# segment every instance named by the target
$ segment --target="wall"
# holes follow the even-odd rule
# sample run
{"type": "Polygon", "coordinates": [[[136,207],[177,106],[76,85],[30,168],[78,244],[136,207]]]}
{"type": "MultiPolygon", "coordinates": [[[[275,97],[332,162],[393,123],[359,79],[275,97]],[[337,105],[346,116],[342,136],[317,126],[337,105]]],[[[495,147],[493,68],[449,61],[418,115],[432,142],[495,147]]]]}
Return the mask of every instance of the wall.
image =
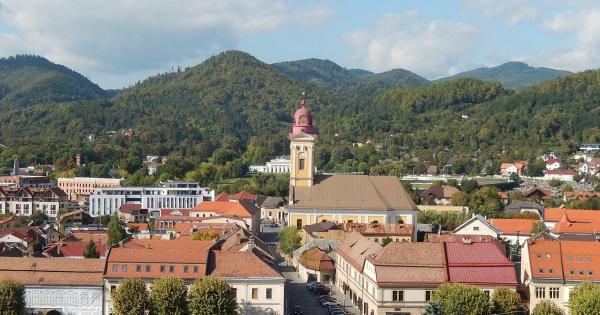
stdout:
{"type": "Polygon", "coordinates": [[[102,287],[76,287],[54,286],[27,286],[25,290],[25,297],[27,309],[31,311],[35,311],[39,309],[47,310],[56,310],[65,315],[93,315],[102,314],[103,311],[102,306],[102,287]]]}

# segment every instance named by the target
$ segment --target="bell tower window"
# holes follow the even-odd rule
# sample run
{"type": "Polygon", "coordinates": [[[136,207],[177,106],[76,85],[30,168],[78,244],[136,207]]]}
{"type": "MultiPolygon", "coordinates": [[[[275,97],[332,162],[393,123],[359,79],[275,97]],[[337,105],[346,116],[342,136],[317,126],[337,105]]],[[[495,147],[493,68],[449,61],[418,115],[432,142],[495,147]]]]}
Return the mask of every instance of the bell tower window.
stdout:
{"type": "Polygon", "coordinates": [[[304,170],[305,168],[305,159],[301,158],[300,160],[299,158],[299,170],[304,170]]]}

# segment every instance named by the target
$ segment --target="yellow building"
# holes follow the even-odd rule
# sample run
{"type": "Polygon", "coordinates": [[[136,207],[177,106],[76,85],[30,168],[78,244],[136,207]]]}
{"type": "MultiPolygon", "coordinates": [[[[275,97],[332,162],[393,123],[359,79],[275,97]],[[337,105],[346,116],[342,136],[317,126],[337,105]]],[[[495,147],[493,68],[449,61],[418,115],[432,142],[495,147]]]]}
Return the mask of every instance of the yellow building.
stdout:
{"type": "Polygon", "coordinates": [[[288,226],[296,226],[300,229],[305,225],[328,221],[339,223],[358,223],[415,224],[418,209],[396,176],[336,175],[316,175],[313,156],[315,142],[318,136],[312,125],[312,114],[307,108],[303,107],[295,112],[292,131],[289,135],[290,143],[290,205],[288,205],[288,226]]]}

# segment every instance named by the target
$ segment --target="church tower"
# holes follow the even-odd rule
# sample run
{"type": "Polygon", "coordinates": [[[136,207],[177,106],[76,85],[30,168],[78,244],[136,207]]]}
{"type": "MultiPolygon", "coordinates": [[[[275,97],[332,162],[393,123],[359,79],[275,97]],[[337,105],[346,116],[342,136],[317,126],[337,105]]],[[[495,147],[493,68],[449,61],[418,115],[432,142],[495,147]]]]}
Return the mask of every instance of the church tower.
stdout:
{"type": "Polygon", "coordinates": [[[314,144],[318,136],[313,127],[312,116],[311,112],[305,107],[304,94],[300,104],[303,106],[295,112],[293,119],[292,131],[289,135],[290,143],[290,196],[293,197],[293,192],[295,187],[309,187],[313,185],[315,169],[314,160],[314,144]]]}

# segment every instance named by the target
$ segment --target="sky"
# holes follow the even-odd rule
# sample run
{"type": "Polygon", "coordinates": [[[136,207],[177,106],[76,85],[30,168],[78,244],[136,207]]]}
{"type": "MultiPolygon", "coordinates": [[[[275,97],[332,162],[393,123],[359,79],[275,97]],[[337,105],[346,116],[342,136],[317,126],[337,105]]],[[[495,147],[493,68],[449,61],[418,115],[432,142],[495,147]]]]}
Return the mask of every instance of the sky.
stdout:
{"type": "Polygon", "coordinates": [[[600,0],[459,0],[453,1],[431,0],[307,0],[303,1],[281,0],[83,0],[0,0],[0,58],[22,53],[40,55],[81,73],[104,88],[120,88],[129,86],[154,74],[194,65],[219,52],[234,49],[245,51],[268,63],[309,58],[329,59],[346,68],[359,68],[377,72],[400,68],[412,71],[429,79],[435,79],[478,67],[498,65],[508,61],[522,61],[532,65],[575,71],[600,68],[600,0]]]}

